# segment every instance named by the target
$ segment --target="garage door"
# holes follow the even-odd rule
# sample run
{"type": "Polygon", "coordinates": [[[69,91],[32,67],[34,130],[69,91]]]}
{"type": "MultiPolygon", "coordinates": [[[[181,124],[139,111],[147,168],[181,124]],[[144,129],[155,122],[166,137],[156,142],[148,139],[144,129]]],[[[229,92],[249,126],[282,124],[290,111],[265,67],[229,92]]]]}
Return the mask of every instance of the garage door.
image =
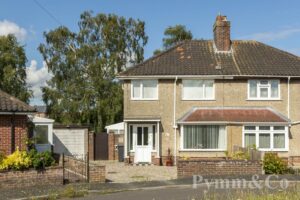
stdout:
{"type": "Polygon", "coordinates": [[[71,155],[80,158],[84,158],[85,152],[86,152],[85,141],[86,129],[54,129],[53,132],[54,153],[62,154],[63,153],[67,155],[71,155]]]}

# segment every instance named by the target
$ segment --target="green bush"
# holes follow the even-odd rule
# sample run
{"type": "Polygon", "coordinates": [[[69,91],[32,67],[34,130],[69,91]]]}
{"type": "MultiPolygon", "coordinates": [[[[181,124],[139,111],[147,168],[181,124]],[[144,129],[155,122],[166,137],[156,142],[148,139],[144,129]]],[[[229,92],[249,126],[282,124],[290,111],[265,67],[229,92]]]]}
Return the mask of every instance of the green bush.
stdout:
{"type": "Polygon", "coordinates": [[[266,153],[264,157],[263,164],[264,169],[266,174],[282,174],[287,172],[288,168],[287,163],[280,158],[279,158],[277,154],[273,153],[266,153]]]}
{"type": "Polygon", "coordinates": [[[36,169],[45,169],[43,168],[51,166],[55,164],[55,161],[53,157],[51,152],[48,151],[39,153],[34,149],[32,149],[29,153],[29,155],[32,161],[32,166],[36,169]]]}
{"type": "Polygon", "coordinates": [[[249,160],[250,157],[248,153],[246,152],[240,151],[238,151],[232,154],[232,159],[235,160],[249,160]]]}

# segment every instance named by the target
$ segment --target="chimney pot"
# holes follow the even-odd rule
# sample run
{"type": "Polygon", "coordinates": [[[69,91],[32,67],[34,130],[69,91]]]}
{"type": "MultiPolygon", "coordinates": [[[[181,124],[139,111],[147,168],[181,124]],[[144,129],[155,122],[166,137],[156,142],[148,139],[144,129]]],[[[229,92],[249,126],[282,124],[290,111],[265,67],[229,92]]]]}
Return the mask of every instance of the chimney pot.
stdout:
{"type": "Polygon", "coordinates": [[[226,16],[218,15],[216,18],[216,19],[213,30],[214,34],[214,43],[217,49],[217,51],[230,51],[231,47],[230,32],[230,21],[228,21],[226,16]]]}

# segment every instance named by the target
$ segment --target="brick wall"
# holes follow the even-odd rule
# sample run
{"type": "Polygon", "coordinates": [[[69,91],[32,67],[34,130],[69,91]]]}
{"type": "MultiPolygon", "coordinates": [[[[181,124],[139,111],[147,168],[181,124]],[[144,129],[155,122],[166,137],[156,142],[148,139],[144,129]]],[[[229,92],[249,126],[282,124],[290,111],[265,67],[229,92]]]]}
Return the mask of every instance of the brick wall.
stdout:
{"type": "Polygon", "coordinates": [[[262,166],[261,162],[257,161],[230,160],[181,160],[179,159],[177,163],[177,174],[179,178],[184,177],[189,177],[195,175],[246,175],[261,174],[263,173],[262,166]]]}
{"type": "Polygon", "coordinates": [[[94,147],[94,134],[96,133],[92,132],[89,132],[88,135],[88,146],[89,160],[95,160],[94,147]]]}
{"type": "Polygon", "coordinates": [[[113,133],[109,133],[108,138],[108,160],[115,160],[117,159],[115,148],[115,134],[113,133]]]}
{"type": "MultiPolygon", "coordinates": [[[[7,155],[11,154],[11,144],[11,128],[13,115],[0,115],[0,151],[2,151],[7,155]]],[[[25,150],[27,149],[26,142],[27,137],[28,139],[27,126],[27,116],[25,115],[15,115],[14,117],[15,131],[15,147],[17,147],[21,150],[25,150]]]]}
{"type": "Polygon", "coordinates": [[[102,165],[90,164],[89,169],[89,182],[92,183],[96,182],[100,182],[104,183],[106,181],[106,177],[105,175],[106,171],[105,170],[105,166],[102,165]]]}
{"type": "Polygon", "coordinates": [[[15,188],[31,186],[40,185],[54,185],[63,184],[63,171],[62,167],[52,167],[46,169],[42,171],[38,171],[33,169],[32,170],[18,171],[1,171],[0,174],[0,188],[15,188]]]}
{"type": "Polygon", "coordinates": [[[108,139],[108,160],[118,160],[118,148],[116,148],[116,145],[124,145],[124,138],[123,134],[114,134],[112,131],[110,134],[109,132],[108,139]]]}

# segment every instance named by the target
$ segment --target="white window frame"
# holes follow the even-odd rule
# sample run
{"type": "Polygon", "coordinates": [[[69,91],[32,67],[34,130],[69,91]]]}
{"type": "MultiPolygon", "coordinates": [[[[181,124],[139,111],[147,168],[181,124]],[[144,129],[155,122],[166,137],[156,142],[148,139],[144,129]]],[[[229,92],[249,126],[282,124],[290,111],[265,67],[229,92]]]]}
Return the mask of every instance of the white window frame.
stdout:
{"type": "Polygon", "coordinates": [[[245,134],[251,134],[249,133],[255,134],[256,146],[257,149],[261,151],[271,151],[282,152],[289,151],[289,140],[288,129],[289,129],[287,125],[254,125],[249,124],[249,125],[245,125],[243,126],[242,141],[242,147],[245,147],[245,134]],[[270,148],[260,148],[259,145],[259,134],[263,134],[265,133],[270,134],[270,148]],[[284,134],[285,136],[285,148],[274,148],[274,134],[284,134]],[[269,126],[270,128],[270,130],[259,130],[259,126],[269,126]],[[274,126],[282,126],[286,128],[283,130],[274,130],[274,126]],[[245,130],[245,127],[247,126],[254,126],[255,128],[255,130],[245,130]]]}
{"type": "Polygon", "coordinates": [[[215,80],[211,79],[183,79],[182,82],[182,88],[181,87],[182,93],[182,100],[193,101],[201,100],[202,101],[208,101],[215,100],[215,80]],[[204,94],[205,94],[205,89],[206,85],[204,83],[203,90],[203,98],[185,98],[184,95],[184,84],[183,82],[186,81],[194,81],[192,80],[198,81],[196,80],[201,81],[212,81],[213,83],[213,96],[210,98],[206,98],[204,94]]]}
{"type": "Polygon", "coordinates": [[[158,100],[159,98],[158,96],[159,92],[158,94],[159,88],[159,83],[157,79],[138,79],[136,80],[131,80],[131,100],[158,100]],[[156,83],[156,94],[155,96],[157,97],[151,98],[144,98],[143,95],[143,81],[155,81],[156,83]],[[133,94],[133,82],[135,81],[139,81],[140,83],[140,97],[134,97],[133,94]]]}
{"type": "MultiPolygon", "coordinates": [[[[194,152],[198,152],[196,151],[203,152],[222,152],[227,151],[227,126],[226,125],[214,124],[205,124],[207,125],[211,125],[224,126],[225,128],[225,146],[226,148],[224,149],[185,149],[184,146],[183,142],[184,144],[183,138],[184,140],[184,126],[189,126],[187,125],[181,125],[180,128],[180,146],[179,151],[183,151],[190,152],[188,151],[194,152]]],[[[203,125],[201,124],[188,124],[191,125],[203,125]]]]}
{"type": "Polygon", "coordinates": [[[248,100],[280,100],[281,98],[280,80],[278,79],[251,79],[249,80],[248,81],[248,86],[247,84],[248,89],[247,93],[248,100]],[[271,97],[271,81],[277,81],[278,83],[278,97],[271,97]],[[251,97],[250,94],[250,81],[258,81],[257,88],[256,87],[257,97],[251,97]],[[260,89],[263,88],[267,88],[268,90],[268,97],[261,97],[260,94],[260,89]],[[268,81],[268,85],[266,86],[260,84],[261,81],[268,81]]]}

